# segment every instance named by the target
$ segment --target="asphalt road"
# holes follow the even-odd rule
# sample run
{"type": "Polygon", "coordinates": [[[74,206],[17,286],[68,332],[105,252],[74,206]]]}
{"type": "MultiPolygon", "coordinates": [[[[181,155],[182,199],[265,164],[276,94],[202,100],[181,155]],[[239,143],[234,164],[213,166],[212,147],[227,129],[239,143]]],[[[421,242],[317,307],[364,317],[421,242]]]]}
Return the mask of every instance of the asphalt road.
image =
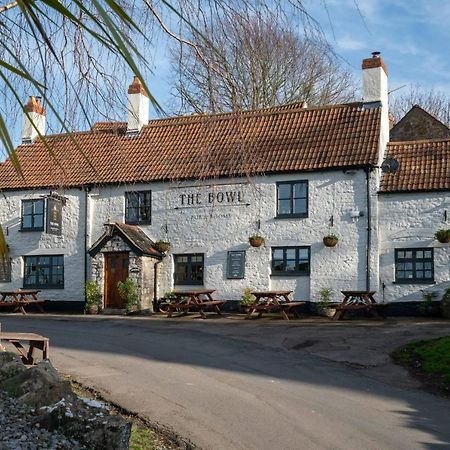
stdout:
{"type": "Polygon", "coordinates": [[[284,333],[284,325],[291,336],[297,332],[293,325],[239,322],[191,321],[134,319],[20,316],[5,315],[0,317],[3,331],[24,331],[40,333],[50,337],[50,358],[58,369],[97,389],[107,398],[156,422],[169,426],[204,449],[281,449],[377,449],[450,449],[450,402],[421,391],[400,388],[360,374],[340,363],[334,363],[302,351],[283,348],[277,336],[284,333]]]}

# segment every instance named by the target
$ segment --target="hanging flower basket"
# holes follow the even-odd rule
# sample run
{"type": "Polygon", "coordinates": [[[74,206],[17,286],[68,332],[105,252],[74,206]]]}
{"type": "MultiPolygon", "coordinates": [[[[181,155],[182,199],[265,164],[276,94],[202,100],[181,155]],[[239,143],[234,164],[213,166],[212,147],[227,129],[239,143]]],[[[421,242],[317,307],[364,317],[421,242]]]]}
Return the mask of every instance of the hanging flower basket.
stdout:
{"type": "Polygon", "coordinates": [[[450,229],[439,229],[435,234],[435,238],[441,243],[450,243],[450,229]]]}
{"type": "Polygon", "coordinates": [[[265,242],[263,237],[259,235],[253,235],[249,237],[249,242],[252,247],[259,247],[263,245],[264,243],[265,242]]]}
{"type": "Polygon", "coordinates": [[[329,234],[331,235],[328,235],[323,238],[323,242],[326,247],[334,247],[337,245],[338,241],[339,240],[337,236],[333,234],[329,234]]]}
{"type": "Polygon", "coordinates": [[[170,248],[170,243],[166,241],[160,241],[162,240],[155,242],[155,245],[154,245],[157,250],[162,253],[166,253],[170,248]]]}

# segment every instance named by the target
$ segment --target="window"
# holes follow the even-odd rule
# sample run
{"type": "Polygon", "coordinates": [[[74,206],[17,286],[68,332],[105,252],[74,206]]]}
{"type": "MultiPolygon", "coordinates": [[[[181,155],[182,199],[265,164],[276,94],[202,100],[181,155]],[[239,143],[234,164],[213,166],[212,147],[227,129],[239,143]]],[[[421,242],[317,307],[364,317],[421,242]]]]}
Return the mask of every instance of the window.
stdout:
{"type": "Polygon", "coordinates": [[[433,248],[418,248],[416,249],[395,249],[395,277],[396,283],[434,283],[434,253],[433,248]]]}
{"type": "Polygon", "coordinates": [[[276,247],[272,249],[272,275],[293,275],[297,276],[308,275],[310,274],[310,247],[276,247]]]}
{"type": "Polygon", "coordinates": [[[139,192],[126,192],[125,195],[126,206],[125,207],[125,222],[129,224],[151,224],[151,191],[141,191],[139,192]]]}
{"type": "Polygon", "coordinates": [[[186,254],[184,255],[174,255],[175,270],[174,277],[174,283],[177,285],[203,285],[204,259],[204,254],[186,254]]]}
{"type": "Polygon", "coordinates": [[[44,199],[36,199],[34,200],[22,200],[22,210],[21,231],[44,231],[44,199]]]}
{"type": "Polygon", "coordinates": [[[277,183],[277,217],[308,217],[308,181],[295,181],[293,182],[281,182],[277,183]]]}
{"type": "Polygon", "coordinates": [[[64,288],[64,259],[63,255],[51,255],[47,256],[25,256],[24,259],[25,266],[24,281],[24,287],[33,288],[64,288]]]}

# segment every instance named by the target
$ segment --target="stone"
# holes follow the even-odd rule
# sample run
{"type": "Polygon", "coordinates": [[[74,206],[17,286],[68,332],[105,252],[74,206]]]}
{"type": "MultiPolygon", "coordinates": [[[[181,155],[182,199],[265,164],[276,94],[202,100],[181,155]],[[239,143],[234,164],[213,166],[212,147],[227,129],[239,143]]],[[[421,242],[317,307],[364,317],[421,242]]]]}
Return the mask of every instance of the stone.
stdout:
{"type": "Polygon", "coordinates": [[[0,382],[6,380],[15,376],[27,370],[22,361],[19,355],[9,352],[0,352],[0,382]]]}

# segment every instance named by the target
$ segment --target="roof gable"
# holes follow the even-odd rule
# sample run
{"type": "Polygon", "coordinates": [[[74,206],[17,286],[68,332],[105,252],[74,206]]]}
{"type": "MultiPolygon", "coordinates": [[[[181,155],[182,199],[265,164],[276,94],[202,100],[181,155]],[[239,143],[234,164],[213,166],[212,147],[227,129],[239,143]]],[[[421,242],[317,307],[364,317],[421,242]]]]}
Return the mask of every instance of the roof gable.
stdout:
{"type": "Polygon", "coordinates": [[[144,255],[147,256],[151,256],[160,259],[163,255],[154,248],[154,242],[145,234],[141,228],[135,225],[130,225],[118,222],[113,223],[115,224],[107,224],[106,229],[102,236],[96,241],[88,251],[89,254],[93,257],[116,235],[120,236],[122,240],[126,242],[134,252],[140,256],[144,255]]]}
{"type": "Polygon", "coordinates": [[[414,105],[398,123],[394,125],[390,131],[390,142],[401,141],[409,141],[429,139],[443,139],[450,138],[450,130],[447,126],[418,105],[414,105]]]}
{"type": "Polygon", "coordinates": [[[43,143],[38,140],[31,145],[22,145],[16,150],[24,177],[18,174],[9,160],[0,165],[0,189],[18,189],[42,187],[67,187],[113,183],[131,183],[170,180],[244,176],[266,173],[353,167],[377,163],[381,111],[379,107],[365,108],[362,103],[316,108],[304,108],[302,102],[264,110],[212,115],[197,115],[150,121],[137,135],[126,135],[124,123],[98,123],[90,131],[73,133],[76,145],[68,134],[47,136],[46,140],[56,158],[51,156],[43,143]]]}

